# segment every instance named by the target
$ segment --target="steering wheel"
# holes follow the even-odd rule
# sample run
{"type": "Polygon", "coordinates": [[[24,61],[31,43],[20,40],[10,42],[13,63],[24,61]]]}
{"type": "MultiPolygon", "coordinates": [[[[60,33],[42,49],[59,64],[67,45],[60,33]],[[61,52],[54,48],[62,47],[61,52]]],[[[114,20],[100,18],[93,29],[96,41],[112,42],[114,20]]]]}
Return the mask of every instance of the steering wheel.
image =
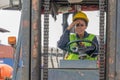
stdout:
{"type": "Polygon", "coordinates": [[[97,49],[97,46],[96,43],[94,43],[93,41],[90,41],[90,40],[74,40],[74,41],[72,41],[67,44],[67,51],[75,54],[78,54],[81,57],[81,56],[86,56],[87,54],[86,53],[88,51],[90,52],[89,54],[91,54],[92,55],[96,50],[97,49]],[[82,46],[80,45],[80,42],[87,42],[87,43],[90,43],[91,45],[90,47],[85,47],[85,46],[82,46]],[[76,43],[76,45],[72,47],[70,45],[72,45],[73,44],[74,45],[76,43]],[[92,46],[92,47],[91,47],[92,46]]]}

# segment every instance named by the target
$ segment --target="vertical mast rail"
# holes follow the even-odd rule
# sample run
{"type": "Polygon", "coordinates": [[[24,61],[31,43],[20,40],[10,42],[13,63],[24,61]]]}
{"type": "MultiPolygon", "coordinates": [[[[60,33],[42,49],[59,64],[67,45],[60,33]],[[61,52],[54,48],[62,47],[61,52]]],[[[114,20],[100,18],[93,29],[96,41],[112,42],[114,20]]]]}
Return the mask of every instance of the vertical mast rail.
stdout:
{"type": "Polygon", "coordinates": [[[41,42],[42,44],[41,40],[42,36],[41,38],[41,30],[42,32],[41,25],[41,12],[42,14],[41,8],[42,4],[41,6],[42,0],[32,0],[32,13],[31,11],[32,19],[32,24],[31,22],[32,26],[32,30],[31,28],[32,35],[31,40],[31,53],[32,51],[31,58],[31,80],[41,80],[41,57],[42,59],[41,54],[42,54],[41,49],[41,42]]]}

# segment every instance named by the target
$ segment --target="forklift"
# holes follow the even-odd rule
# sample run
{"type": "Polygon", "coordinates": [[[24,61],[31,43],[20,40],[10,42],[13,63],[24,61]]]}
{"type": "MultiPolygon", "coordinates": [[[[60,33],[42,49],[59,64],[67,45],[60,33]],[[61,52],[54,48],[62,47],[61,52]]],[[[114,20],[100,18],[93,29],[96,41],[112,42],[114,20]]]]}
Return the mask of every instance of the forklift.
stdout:
{"type": "MultiPolygon", "coordinates": [[[[120,35],[120,24],[119,26],[120,18],[120,9],[119,11],[120,1],[118,0],[68,0],[23,0],[22,3],[22,9],[21,7],[22,12],[21,21],[18,40],[17,43],[16,51],[15,53],[16,55],[14,63],[14,67],[13,76],[12,80],[120,80],[120,76],[119,78],[120,72],[120,66],[119,62],[120,58],[119,59],[120,54],[119,50],[120,46],[119,44],[120,40],[119,33],[120,35]],[[83,11],[86,10],[86,11],[93,10],[99,10],[100,12],[99,17],[100,15],[99,38],[100,42],[99,51],[99,67],[96,66],[96,61],[79,60],[74,62],[75,61],[68,61],[64,60],[64,59],[59,62],[59,67],[55,68],[49,68],[48,62],[49,58],[48,51],[49,45],[48,47],[49,41],[49,19],[50,11],[52,12],[52,16],[56,19],[56,15],[59,13],[59,14],[63,14],[63,26],[63,30],[65,30],[65,25],[67,21],[67,18],[64,18],[64,17],[68,16],[68,14],[61,12],[57,12],[60,7],[70,7],[71,9],[72,10],[63,11],[72,14],[78,10],[79,9],[83,11]],[[43,49],[43,53],[42,50],[42,42],[41,38],[42,34],[41,25],[41,15],[44,14],[44,28],[43,49]],[[20,69],[18,66],[21,50],[22,52],[22,57],[23,65],[20,69]],[[19,74],[21,77],[17,78],[19,74]],[[106,30],[103,29],[107,28],[106,29],[106,30]]],[[[63,50],[63,54],[65,53],[63,50]]]]}

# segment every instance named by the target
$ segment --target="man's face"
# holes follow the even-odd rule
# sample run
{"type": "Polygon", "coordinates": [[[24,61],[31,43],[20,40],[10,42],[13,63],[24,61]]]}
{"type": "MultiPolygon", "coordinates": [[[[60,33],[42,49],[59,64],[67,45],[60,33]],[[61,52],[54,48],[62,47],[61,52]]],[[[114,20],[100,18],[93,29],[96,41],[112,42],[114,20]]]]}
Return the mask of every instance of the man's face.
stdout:
{"type": "Polygon", "coordinates": [[[78,19],[77,22],[75,29],[75,32],[80,35],[84,34],[84,32],[87,27],[84,20],[78,19]]]}

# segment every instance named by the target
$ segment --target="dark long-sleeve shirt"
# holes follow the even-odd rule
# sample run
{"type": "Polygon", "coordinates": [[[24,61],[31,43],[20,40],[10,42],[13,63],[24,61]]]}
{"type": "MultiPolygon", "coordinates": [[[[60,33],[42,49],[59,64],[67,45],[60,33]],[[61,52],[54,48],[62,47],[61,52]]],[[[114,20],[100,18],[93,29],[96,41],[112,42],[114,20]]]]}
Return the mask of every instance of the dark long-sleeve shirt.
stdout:
{"type": "MultiPolygon", "coordinates": [[[[65,30],[63,34],[60,38],[60,39],[57,44],[58,47],[63,50],[67,51],[67,45],[69,41],[70,43],[69,35],[70,37],[70,31],[69,30],[65,30]]],[[[94,53],[92,56],[93,57],[97,56],[99,49],[98,41],[96,37],[96,35],[93,40],[94,44],[95,42],[97,46],[96,52],[95,50],[94,53]]],[[[90,34],[85,31],[84,36],[84,38],[88,37],[89,35],[90,34]]],[[[89,51],[85,52],[89,55],[92,55],[88,53],[91,53],[89,51]]],[[[90,47],[93,48],[93,46],[90,47]]],[[[77,35],[76,37],[78,37],[77,35]]]]}

